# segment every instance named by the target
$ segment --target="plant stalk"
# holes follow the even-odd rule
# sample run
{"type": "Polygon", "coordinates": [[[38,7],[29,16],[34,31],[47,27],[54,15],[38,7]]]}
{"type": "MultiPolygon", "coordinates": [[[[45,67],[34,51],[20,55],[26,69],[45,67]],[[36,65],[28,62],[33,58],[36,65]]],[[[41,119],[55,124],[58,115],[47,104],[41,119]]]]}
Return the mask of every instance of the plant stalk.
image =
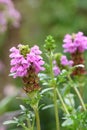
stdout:
{"type": "Polygon", "coordinates": [[[58,108],[57,101],[57,97],[56,88],[54,88],[54,105],[55,113],[56,125],[56,130],[60,130],[59,123],[58,108]]]}
{"type": "Polygon", "coordinates": [[[30,119],[27,118],[27,124],[28,128],[31,128],[31,124],[30,119]]]}
{"type": "MultiPolygon", "coordinates": [[[[72,86],[76,93],[79,99],[82,106],[84,110],[85,112],[86,110],[86,108],[83,100],[81,96],[79,91],[76,86],[72,86]]],[[[71,86],[73,83],[73,82],[70,76],[68,76],[70,83],[71,86]]]]}
{"type": "Polygon", "coordinates": [[[25,125],[21,124],[21,125],[24,129],[25,130],[29,130],[25,125]]]}
{"type": "MultiPolygon", "coordinates": [[[[53,85],[51,87],[55,88],[54,89],[53,95],[54,93],[53,97],[54,95],[54,100],[53,98],[54,102],[54,106],[55,114],[56,126],[56,130],[60,130],[59,121],[58,109],[57,98],[56,88],[56,84],[54,82],[53,85]]],[[[51,51],[49,59],[50,67],[50,71],[51,79],[55,80],[54,79],[53,66],[53,53],[51,51]]]]}
{"type": "Polygon", "coordinates": [[[76,88],[78,87],[73,87],[76,93],[77,94],[82,106],[84,110],[85,112],[86,110],[86,108],[82,98],[80,94],[78,89],[76,88]]]}
{"type": "Polygon", "coordinates": [[[67,112],[65,113],[69,115],[69,111],[67,109],[66,105],[63,100],[61,95],[58,89],[56,89],[58,96],[64,109],[65,112],[67,112]]]}
{"type": "Polygon", "coordinates": [[[37,130],[41,130],[40,125],[40,120],[39,116],[38,109],[35,109],[34,112],[35,112],[36,122],[37,130]]]}

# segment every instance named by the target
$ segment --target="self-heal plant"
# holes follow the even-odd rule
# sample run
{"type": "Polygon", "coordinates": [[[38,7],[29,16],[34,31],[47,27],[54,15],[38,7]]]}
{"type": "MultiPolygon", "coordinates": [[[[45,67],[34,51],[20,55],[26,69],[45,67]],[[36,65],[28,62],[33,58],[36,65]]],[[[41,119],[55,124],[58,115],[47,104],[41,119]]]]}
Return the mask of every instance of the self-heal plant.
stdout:
{"type": "Polygon", "coordinates": [[[49,80],[48,81],[50,85],[49,85],[53,90],[53,100],[55,115],[56,129],[56,130],[60,130],[59,117],[57,100],[57,94],[56,89],[57,85],[56,87],[56,82],[54,73],[55,69],[56,69],[56,72],[59,73],[59,71],[57,67],[55,65],[54,72],[53,70],[54,53],[54,50],[56,46],[55,41],[52,36],[48,36],[46,40],[45,39],[45,43],[44,48],[45,48],[47,57],[49,61],[49,64],[46,65],[49,67],[49,75],[48,73],[49,77],[49,80]]]}
{"type": "Polygon", "coordinates": [[[87,50],[87,36],[84,36],[83,32],[79,32],[75,34],[74,32],[71,36],[70,34],[65,35],[63,42],[64,44],[63,43],[64,52],[66,52],[70,53],[71,59],[72,59],[74,63],[73,66],[81,64],[84,65],[84,67],[82,67],[78,66],[73,72],[72,75],[73,73],[74,77],[77,76],[78,78],[79,83],[80,81],[79,87],[80,85],[80,92],[82,96],[83,94],[83,82],[82,84],[83,80],[83,75],[85,75],[87,73],[85,67],[84,53],[85,50],[87,50]]]}
{"type": "MultiPolygon", "coordinates": [[[[38,111],[38,107],[39,101],[41,97],[39,93],[40,88],[38,74],[39,72],[44,70],[44,66],[43,68],[44,62],[42,56],[41,58],[41,53],[42,53],[39,49],[38,45],[37,47],[36,45],[30,48],[28,47],[30,46],[26,45],[19,44],[17,48],[16,47],[12,47],[10,50],[11,54],[10,55],[11,61],[10,65],[11,63],[11,71],[10,69],[11,74],[13,77],[14,78],[19,77],[23,80],[24,88],[23,88],[27,94],[29,99],[27,101],[29,105],[30,103],[31,108],[33,108],[35,115],[36,119],[37,129],[40,130],[40,121],[38,111]]],[[[25,126],[21,124],[22,127],[26,129],[29,129],[26,127],[29,127],[30,129],[30,126],[25,126]]],[[[31,130],[33,129],[31,126],[31,129],[31,130]]],[[[30,124],[30,120],[29,123],[27,124],[30,124]]]]}
{"type": "Polygon", "coordinates": [[[84,82],[83,84],[84,80],[84,75],[86,75],[85,62],[84,55],[84,51],[87,50],[87,36],[84,36],[82,32],[78,32],[77,34],[73,34],[71,35],[67,34],[64,39],[63,42],[64,42],[63,46],[64,50],[64,52],[66,52],[70,53],[71,58],[73,61],[73,68],[74,68],[72,72],[67,75],[68,81],[68,83],[74,90],[79,99],[81,104],[81,108],[78,113],[78,109],[75,109],[74,111],[67,119],[64,123],[63,125],[65,125],[69,127],[69,128],[73,130],[73,129],[77,130],[77,129],[81,130],[79,129],[85,129],[85,126],[87,130],[86,121],[87,119],[84,119],[85,116],[87,112],[86,106],[83,100],[83,92],[84,82]],[[70,122],[70,124],[68,124],[66,123],[70,122]],[[80,116],[83,115],[84,112],[84,116],[80,116]],[[79,128],[79,124],[80,122],[80,126],[79,128]],[[80,89],[80,93],[79,91],[80,89]],[[76,121],[77,120],[79,121],[76,121]],[[83,122],[85,123],[82,123],[83,122]]]}
{"type": "Polygon", "coordinates": [[[44,48],[47,61],[45,63],[41,55],[42,53],[37,45],[34,46],[30,48],[28,45],[24,45],[20,44],[16,47],[12,47],[10,50],[10,54],[9,56],[11,59],[10,66],[11,64],[10,75],[14,78],[20,77],[22,79],[24,87],[23,88],[27,96],[27,97],[23,98],[26,104],[30,105],[33,111],[28,110],[25,106],[21,105],[20,106],[21,110],[21,114],[18,118],[14,118],[14,120],[11,120],[4,123],[7,124],[14,123],[18,125],[16,126],[21,126],[26,130],[34,130],[35,122],[36,118],[36,122],[37,130],[41,129],[40,125],[39,112],[39,108],[42,107],[41,110],[44,110],[53,107],[53,109],[55,117],[55,122],[56,130],[61,130],[61,127],[66,127],[66,130],[86,130],[87,128],[87,108],[85,103],[84,102],[82,94],[82,89],[80,89],[79,77],[84,78],[84,75],[86,75],[86,72],[84,60],[83,53],[87,48],[87,37],[82,34],[84,33],[78,32],[80,33],[69,35],[68,33],[65,37],[63,41],[65,43],[63,44],[64,52],[70,53],[71,59],[69,61],[65,54],[55,52],[56,45],[55,41],[52,36],[48,36],[45,41],[44,48]],[[43,106],[39,106],[40,99],[46,95],[49,95],[50,98],[51,96],[52,104],[47,105],[43,106]],[[61,110],[63,114],[62,115],[61,119],[65,120],[61,123],[59,114],[59,110],[61,110]],[[40,86],[39,81],[41,81],[43,86],[43,90],[40,86]],[[77,98],[78,96],[78,104],[76,104],[76,102],[75,98],[77,98]]]}
{"type": "Polygon", "coordinates": [[[61,74],[62,70],[68,68],[72,66],[73,62],[72,60],[69,61],[66,56],[65,56],[60,53],[55,53],[55,48],[56,46],[55,41],[52,36],[48,36],[45,41],[45,45],[44,46],[46,53],[46,54],[48,61],[50,62],[45,64],[46,69],[45,73],[48,78],[48,80],[44,82],[49,82],[47,83],[49,87],[52,91],[51,92],[53,100],[54,111],[55,115],[56,129],[56,130],[60,130],[59,116],[59,112],[58,111],[60,107],[59,108],[58,99],[59,99],[63,107],[64,112],[67,114],[69,114],[69,113],[62,97],[58,88],[59,87],[58,82],[59,82],[58,80],[58,76],[61,74]]]}

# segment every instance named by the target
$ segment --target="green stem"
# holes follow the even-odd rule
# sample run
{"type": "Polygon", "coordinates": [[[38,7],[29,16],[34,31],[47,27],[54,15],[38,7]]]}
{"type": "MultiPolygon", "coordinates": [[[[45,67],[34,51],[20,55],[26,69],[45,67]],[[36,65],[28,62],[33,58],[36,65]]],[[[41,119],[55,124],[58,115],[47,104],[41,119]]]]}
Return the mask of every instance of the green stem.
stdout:
{"type": "Polygon", "coordinates": [[[59,123],[58,108],[57,101],[57,97],[56,88],[54,88],[54,105],[55,113],[56,125],[56,130],[60,130],[59,123]]]}
{"type": "Polygon", "coordinates": [[[86,108],[82,98],[77,88],[78,87],[73,87],[75,91],[78,96],[82,106],[84,110],[85,112],[86,110],[86,108]]]}
{"type": "MultiPolygon", "coordinates": [[[[86,110],[86,108],[83,100],[81,96],[79,91],[76,86],[72,86],[76,93],[79,99],[82,106],[84,110],[85,112],[86,110]]],[[[70,83],[70,85],[73,85],[73,82],[70,76],[68,76],[70,83]]]]}
{"type": "Polygon", "coordinates": [[[34,109],[36,120],[37,130],[41,130],[40,125],[40,120],[39,116],[38,109],[34,109]]]}
{"type": "Polygon", "coordinates": [[[31,130],[29,129],[28,129],[25,125],[21,124],[22,127],[26,130],[31,130]]]}
{"type": "Polygon", "coordinates": [[[83,83],[84,81],[83,77],[84,79],[83,75],[79,76],[78,75],[79,84],[78,82],[79,86],[79,89],[81,97],[83,98],[83,89],[84,83],[83,83]]]}
{"type": "Polygon", "coordinates": [[[64,109],[64,111],[67,112],[65,113],[69,115],[69,113],[65,104],[60,93],[58,89],[56,89],[58,96],[64,109]]]}
{"type": "Polygon", "coordinates": [[[29,118],[27,118],[27,124],[28,128],[31,128],[31,123],[29,118]]]}
{"type": "MultiPolygon", "coordinates": [[[[54,85],[50,86],[54,88],[54,93],[53,91],[54,97],[53,101],[54,99],[54,106],[55,114],[56,126],[56,130],[60,130],[59,121],[58,109],[57,98],[56,87],[56,83],[54,83],[52,84],[54,85]]],[[[54,79],[53,66],[53,53],[51,51],[50,53],[49,61],[50,65],[50,71],[51,79],[53,79],[53,82],[55,82],[54,79]]]]}

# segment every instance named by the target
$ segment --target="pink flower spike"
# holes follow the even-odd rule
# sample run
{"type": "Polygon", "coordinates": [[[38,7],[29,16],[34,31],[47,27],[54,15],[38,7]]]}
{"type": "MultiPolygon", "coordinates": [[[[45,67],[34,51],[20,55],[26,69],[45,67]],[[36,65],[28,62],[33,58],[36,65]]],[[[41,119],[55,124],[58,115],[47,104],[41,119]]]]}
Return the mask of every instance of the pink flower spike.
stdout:
{"type": "Polygon", "coordinates": [[[63,43],[64,52],[67,52],[72,53],[70,54],[77,52],[75,51],[81,52],[85,52],[83,51],[87,50],[87,36],[85,36],[84,37],[83,32],[79,32],[76,34],[68,35],[70,34],[65,35],[63,42],[64,44],[63,43]]]}
{"type": "MultiPolygon", "coordinates": [[[[14,78],[19,77],[25,77],[27,76],[29,72],[28,72],[31,66],[34,68],[35,72],[35,73],[39,73],[39,72],[44,70],[44,66],[43,68],[44,63],[43,59],[40,54],[42,53],[39,49],[39,47],[37,46],[32,47],[29,52],[28,51],[26,55],[25,56],[24,52],[27,52],[25,51],[24,50],[22,55],[21,51],[23,50],[18,49],[22,47],[22,46],[22,45],[19,44],[17,49],[16,47],[12,47],[10,50],[11,54],[9,56],[11,59],[10,65],[13,67],[11,68],[10,72],[15,74],[13,76],[14,78]]],[[[25,49],[29,49],[30,48],[26,48],[25,46],[25,49]]],[[[23,48],[24,46],[23,44],[23,46],[23,48]]]]}

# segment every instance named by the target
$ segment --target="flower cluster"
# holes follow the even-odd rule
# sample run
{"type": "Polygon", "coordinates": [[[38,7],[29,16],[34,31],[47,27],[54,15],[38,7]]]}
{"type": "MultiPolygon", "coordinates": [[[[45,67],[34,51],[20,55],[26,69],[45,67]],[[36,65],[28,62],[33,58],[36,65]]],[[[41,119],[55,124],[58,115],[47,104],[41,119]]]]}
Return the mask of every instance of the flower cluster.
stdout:
{"type": "Polygon", "coordinates": [[[85,36],[84,36],[82,32],[78,32],[77,34],[68,35],[70,34],[65,35],[65,37],[63,41],[64,42],[63,46],[64,50],[64,52],[75,53],[76,51],[81,52],[85,52],[83,51],[87,50],[87,37],[85,36]]]}
{"type": "MultiPolygon", "coordinates": [[[[71,56],[71,60],[72,59],[74,63],[73,66],[81,64],[85,65],[84,64],[84,57],[83,53],[86,49],[87,51],[87,37],[82,34],[84,33],[80,32],[76,33],[78,34],[73,34],[71,35],[67,34],[64,39],[63,42],[64,42],[63,46],[64,50],[64,52],[69,52],[71,56]]],[[[73,71],[73,75],[78,75],[85,74],[86,73],[85,68],[79,67],[77,68],[73,71]]]]}
{"type": "Polygon", "coordinates": [[[57,57],[56,61],[53,62],[54,66],[53,69],[55,77],[56,76],[60,74],[62,69],[66,68],[67,67],[71,67],[73,65],[73,61],[72,60],[68,60],[66,56],[65,55],[61,55],[63,56],[60,56],[59,60],[57,57]]]}
{"type": "Polygon", "coordinates": [[[17,26],[18,28],[20,24],[20,20],[21,18],[20,13],[16,10],[12,1],[10,0],[0,0],[0,33],[4,33],[7,29],[9,24],[10,25],[11,25],[17,28],[17,26]]]}
{"type": "Polygon", "coordinates": [[[35,73],[39,73],[40,71],[44,70],[44,67],[41,66],[44,64],[43,58],[40,56],[42,52],[40,51],[38,46],[34,45],[36,46],[33,46],[30,50],[29,47],[27,45],[23,45],[19,44],[18,47],[18,48],[13,47],[10,49],[11,55],[10,53],[11,63],[12,68],[11,68],[10,72],[14,74],[13,75],[14,78],[19,77],[28,77],[28,75],[30,67],[34,68],[35,72],[35,73]]]}

